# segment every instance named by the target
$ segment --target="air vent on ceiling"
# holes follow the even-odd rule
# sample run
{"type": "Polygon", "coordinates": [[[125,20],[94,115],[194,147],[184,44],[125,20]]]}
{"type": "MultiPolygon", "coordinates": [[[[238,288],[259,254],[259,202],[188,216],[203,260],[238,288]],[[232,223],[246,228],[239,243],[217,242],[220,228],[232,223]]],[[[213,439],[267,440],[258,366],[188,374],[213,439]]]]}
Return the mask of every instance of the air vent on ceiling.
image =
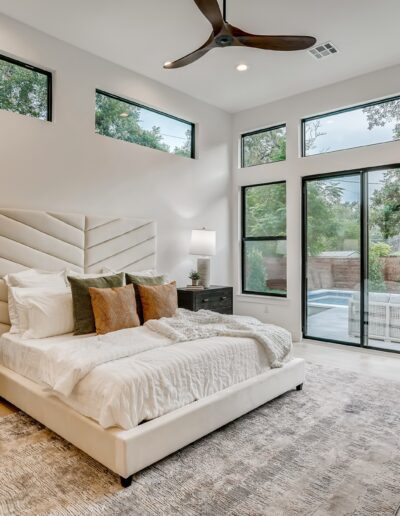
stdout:
{"type": "Polygon", "coordinates": [[[334,54],[338,53],[338,49],[330,42],[326,42],[310,49],[309,52],[315,59],[320,59],[328,57],[334,54]]]}

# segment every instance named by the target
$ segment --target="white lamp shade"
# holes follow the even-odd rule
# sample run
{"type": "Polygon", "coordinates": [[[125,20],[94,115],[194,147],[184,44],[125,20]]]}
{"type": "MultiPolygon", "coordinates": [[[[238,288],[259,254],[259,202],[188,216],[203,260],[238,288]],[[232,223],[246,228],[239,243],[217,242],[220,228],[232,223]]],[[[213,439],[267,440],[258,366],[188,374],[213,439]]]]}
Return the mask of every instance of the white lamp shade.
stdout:
{"type": "Polygon", "coordinates": [[[216,232],[204,229],[199,230],[192,230],[191,239],[190,250],[190,254],[194,255],[207,256],[212,256],[216,254],[216,232]]]}

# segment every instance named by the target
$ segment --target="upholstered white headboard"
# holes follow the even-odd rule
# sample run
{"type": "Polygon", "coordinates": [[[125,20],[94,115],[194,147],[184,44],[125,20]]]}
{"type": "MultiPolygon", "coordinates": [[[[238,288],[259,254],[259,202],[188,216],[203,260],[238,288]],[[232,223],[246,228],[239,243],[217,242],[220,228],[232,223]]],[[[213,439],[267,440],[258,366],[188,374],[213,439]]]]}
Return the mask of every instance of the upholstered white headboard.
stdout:
{"type": "Polygon", "coordinates": [[[87,215],[23,210],[0,209],[0,334],[9,330],[9,323],[6,285],[1,278],[9,273],[31,268],[46,270],[60,270],[66,268],[82,272],[101,272],[104,266],[114,270],[137,271],[156,267],[156,226],[155,222],[145,220],[91,216],[87,215]]]}

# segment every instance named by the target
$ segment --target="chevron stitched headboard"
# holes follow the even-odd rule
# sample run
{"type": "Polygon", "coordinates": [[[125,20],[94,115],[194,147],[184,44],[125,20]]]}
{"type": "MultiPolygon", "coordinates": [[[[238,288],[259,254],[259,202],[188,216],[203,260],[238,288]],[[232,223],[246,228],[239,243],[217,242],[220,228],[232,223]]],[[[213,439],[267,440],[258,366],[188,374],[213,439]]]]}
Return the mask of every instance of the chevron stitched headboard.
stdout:
{"type": "Polygon", "coordinates": [[[62,213],[6,209],[0,209],[0,335],[9,329],[7,294],[7,287],[1,278],[8,273],[21,271],[27,268],[35,268],[45,270],[60,270],[66,268],[81,272],[101,272],[104,266],[114,270],[135,271],[156,268],[156,222],[138,219],[114,218],[62,213]]]}

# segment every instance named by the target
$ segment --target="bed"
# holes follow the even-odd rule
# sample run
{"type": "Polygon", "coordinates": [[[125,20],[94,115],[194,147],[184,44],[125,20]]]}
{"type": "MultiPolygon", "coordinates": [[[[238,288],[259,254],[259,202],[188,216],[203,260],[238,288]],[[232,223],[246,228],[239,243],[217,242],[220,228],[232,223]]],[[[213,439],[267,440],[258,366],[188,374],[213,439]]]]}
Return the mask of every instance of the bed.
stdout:
{"type": "MultiPolygon", "coordinates": [[[[45,374],[51,356],[61,350],[89,346],[94,335],[82,337],[66,335],[44,339],[26,340],[8,333],[7,289],[0,279],[0,364],[0,395],[119,475],[123,486],[130,485],[133,474],[225,424],[291,389],[301,388],[304,380],[304,362],[299,359],[287,360],[282,367],[271,369],[260,343],[249,337],[215,337],[170,345],[160,336],[143,327],[109,334],[108,339],[119,339],[124,331],[132,341],[143,343],[144,348],[140,352],[119,360],[117,365],[111,361],[95,367],[76,386],[70,396],[56,396],[45,385],[45,374]],[[136,406],[140,384],[129,390],[136,395],[125,396],[127,389],[124,371],[138,371],[138,376],[142,375],[143,367],[156,373],[144,390],[155,386],[151,405],[136,406]],[[181,391],[175,388],[172,371],[180,361],[184,364],[180,379],[191,388],[181,391]],[[104,398],[112,386],[115,393],[104,404],[104,398]],[[190,368],[194,358],[202,367],[190,368]],[[159,377],[163,380],[158,385],[153,379],[159,377]],[[104,382],[104,393],[98,392],[104,382]]],[[[150,221],[97,217],[17,210],[0,210],[0,276],[32,267],[51,270],[67,267],[79,272],[97,272],[106,267],[113,269],[138,270],[155,267],[156,261],[156,225],[150,221]]]]}

